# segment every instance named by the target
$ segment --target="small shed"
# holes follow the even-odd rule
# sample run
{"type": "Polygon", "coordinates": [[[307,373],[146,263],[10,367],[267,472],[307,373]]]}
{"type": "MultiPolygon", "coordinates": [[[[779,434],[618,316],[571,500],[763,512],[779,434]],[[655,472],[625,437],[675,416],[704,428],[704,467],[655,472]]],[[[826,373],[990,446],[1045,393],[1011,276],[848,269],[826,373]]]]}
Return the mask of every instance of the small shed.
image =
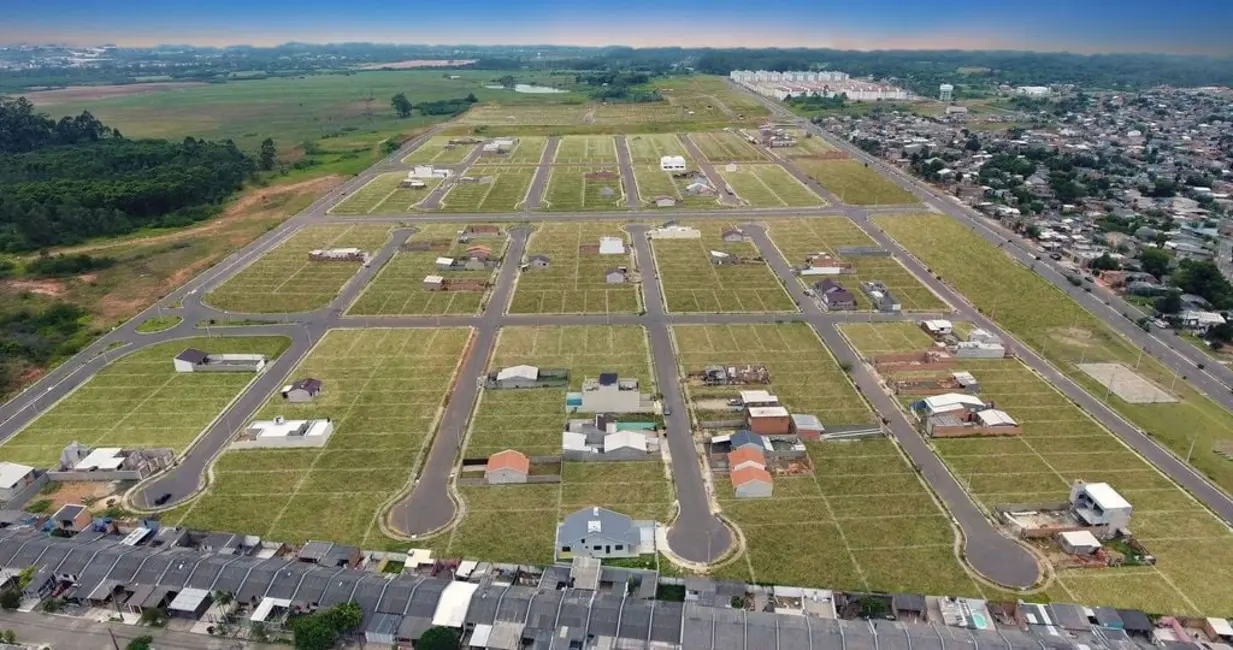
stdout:
{"type": "Polygon", "coordinates": [[[771,476],[766,470],[753,467],[746,467],[730,473],[735,496],[739,498],[767,498],[773,495],[773,480],[771,476]]]}
{"type": "Polygon", "coordinates": [[[893,594],[892,602],[895,618],[900,621],[905,621],[919,623],[925,623],[928,619],[928,610],[926,599],[923,595],[911,594],[893,594]]]}
{"type": "Polygon", "coordinates": [[[656,207],[675,207],[677,202],[675,198],[664,195],[654,197],[654,200],[656,207]]]}
{"type": "Polygon", "coordinates": [[[550,267],[550,261],[548,256],[540,254],[529,256],[528,261],[528,266],[533,269],[545,269],[550,267]]]}
{"type": "Polygon", "coordinates": [[[435,258],[435,266],[437,270],[450,270],[454,265],[455,261],[453,258],[444,256],[435,258]]]}
{"type": "Polygon", "coordinates": [[[485,481],[490,484],[510,484],[527,483],[530,467],[530,463],[527,456],[515,450],[508,449],[492,455],[489,459],[485,468],[485,481]]]}
{"type": "Polygon", "coordinates": [[[625,284],[627,277],[626,272],[620,268],[608,270],[605,274],[605,284],[625,284]]]}
{"type": "Polygon", "coordinates": [[[441,291],[444,287],[444,278],[437,275],[429,275],[424,278],[423,285],[425,290],[432,291],[441,291]]]}
{"type": "Polygon", "coordinates": [[[302,403],[311,402],[322,389],[322,384],[321,380],[313,378],[303,378],[283,387],[281,392],[284,399],[289,402],[294,403],[302,403]]]}
{"type": "Polygon", "coordinates": [[[599,241],[599,247],[598,251],[600,255],[624,255],[626,251],[623,239],[619,237],[607,236],[602,236],[599,241]]]}
{"type": "Polygon", "coordinates": [[[791,416],[794,432],[803,440],[818,441],[825,430],[822,424],[815,414],[794,414],[791,416]]]}

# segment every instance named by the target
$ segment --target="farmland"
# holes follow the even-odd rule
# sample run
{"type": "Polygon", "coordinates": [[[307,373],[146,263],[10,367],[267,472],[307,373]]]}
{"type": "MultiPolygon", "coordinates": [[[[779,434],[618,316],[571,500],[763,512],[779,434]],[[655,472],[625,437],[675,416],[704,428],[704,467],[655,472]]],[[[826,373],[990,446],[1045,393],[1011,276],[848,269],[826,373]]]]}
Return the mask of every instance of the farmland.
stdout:
{"type": "MultiPolygon", "coordinates": [[[[854,256],[849,258],[839,257],[838,246],[875,246],[874,242],[845,216],[803,219],[780,219],[768,220],[768,231],[771,238],[790,264],[797,265],[804,263],[807,255],[819,252],[829,253],[844,263],[851,263],[856,273],[835,278],[851,290],[859,308],[867,310],[872,308],[866,295],[858,289],[860,281],[882,281],[900,302],[904,311],[936,311],[945,309],[945,303],[926,287],[895,259],[891,257],[854,256]]],[[[823,278],[818,276],[800,276],[800,281],[807,286],[823,278]]]]}
{"type": "MultiPolygon", "coordinates": [[[[941,458],[988,512],[997,504],[1065,501],[1073,481],[1107,482],[1134,506],[1131,527],[1137,537],[1158,560],[1156,566],[1062,571],[1052,593],[1068,601],[1098,605],[1183,612],[1227,611],[1233,604],[1233,591],[1225,580],[1210,580],[1209,568],[1196,565],[1194,558],[1204,556],[1221,575],[1233,556],[1229,549],[1233,536],[1222,523],[1058,391],[1017,360],[965,361],[956,368],[971,372],[981,384],[980,398],[994,402],[1022,425],[1023,435],[1013,438],[956,439],[931,441],[941,458]]],[[[912,323],[847,324],[841,329],[863,355],[926,349],[933,341],[912,323]]]]}
{"type": "Polygon", "coordinates": [[[544,269],[529,268],[521,272],[509,311],[516,314],[553,313],[631,313],[640,310],[640,294],[638,284],[629,280],[623,284],[606,284],[605,272],[620,265],[635,270],[634,258],[628,244],[626,255],[603,255],[579,250],[584,245],[597,246],[601,236],[617,237],[627,241],[628,237],[619,224],[600,222],[546,222],[539,225],[528,241],[526,255],[548,255],[551,265],[544,269]]]}
{"type": "Polygon", "coordinates": [[[575,167],[558,166],[552,167],[543,200],[547,210],[554,211],[585,211],[622,209],[625,205],[625,193],[623,188],[621,175],[614,165],[606,167],[592,166],[575,167]]]}
{"type": "Polygon", "coordinates": [[[400,172],[390,172],[378,176],[329,211],[333,214],[351,216],[372,214],[408,212],[429,196],[434,188],[441,183],[441,179],[421,179],[426,186],[422,188],[405,188],[400,186],[406,175],[400,172]]]}
{"type": "Polygon", "coordinates": [[[495,273],[494,269],[476,271],[462,270],[438,271],[435,262],[438,257],[462,257],[468,247],[479,244],[490,247],[494,258],[503,257],[507,242],[505,237],[484,237],[465,244],[457,242],[458,224],[422,224],[408,242],[449,240],[449,245],[445,250],[400,251],[391,258],[351,306],[348,315],[402,316],[407,315],[452,315],[473,314],[479,311],[488,292],[480,291],[428,291],[423,286],[424,277],[431,274],[440,274],[450,279],[489,280],[495,273]]]}
{"type": "Polygon", "coordinates": [[[875,217],[876,223],[1023,343],[1033,348],[1076,382],[1097,395],[1105,395],[1106,389],[1078,368],[1077,363],[1119,362],[1178,398],[1174,403],[1131,404],[1113,395],[1108,398],[1108,405],[1180,456],[1186,457],[1193,443],[1192,464],[1226,489],[1233,489],[1233,465],[1212,449],[1218,441],[1233,440],[1233,415],[1199,393],[1175,375],[1048,282],[1017,263],[949,217],[938,215],[875,217]]]}
{"type": "MultiPolygon", "coordinates": [[[[719,571],[722,577],[776,584],[786,583],[840,589],[981,595],[981,590],[966,574],[952,551],[955,535],[948,520],[894,444],[884,438],[869,441],[809,443],[807,452],[816,470],[811,474],[774,477],[775,497],[754,500],[734,499],[730,482],[721,474],[714,475],[716,491],[723,513],[739,527],[747,543],[746,555],[719,571]]],[[[682,373],[712,364],[763,364],[770,370],[771,384],[764,387],[794,413],[814,413],[825,423],[872,423],[876,418],[808,324],[674,326],[682,373]]],[[[732,397],[736,388],[690,388],[691,402],[702,397],[732,397]]],[[[716,414],[694,411],[700,420],[716,414]]]]}
{"type": "Polygon", "coordinates": [[[240,313],[285,313],[306,311],[326,307],[361,266],[359,261],[310,261],[307,256],[311,250],[344,247],[358,247],[367,252],[377,252],[388,240],[389,226],[367,225],[325,225],[306,227],[247,267],[206,296],[207,303],[221,310],[240,313]]]}
{"type": "Polygon", "coordinates": [[[856,205],[896,204],[909,204],[918,203],[917,199],[909,192],[899,187],[873,170],[853,160],[814,160],[797,158],[792,163],[845,203],[856,205]]]}
{"type": "Polygon", "coordinates": [[[767,162],[767,156],[736,133],[729,131],[717,131],[715,132],[691,133],[686,136],[691,139],[708,161],[718,164],[732,162],[767,162]]]}
{"type": "Polygon", "coordinates": [[[653,239],[652,245],[668,311],[688,313],[705,312],[796,312],[797,308],[779,280],[765,262],[753,260],[758,254],[756,247],[749,242],[729,243],[722,241],[722,230],[733,225],[709,221],[693,224],[702,234],[701,239],[653,239]],[[710,250],[726,252],[747,259],[746,263],[722,265],[711,264],[710,250]]]}
{"type": "Polygon", "coordinates": [[[555,164],[613,164],[617,163],[616,142],[612,136],[596,136],[578,135],[562,137],[558,145],[554,161],[555,164]]]}
{"type": "Polygon", "coordinates": [[[471,333],[467,328],[405,329],[332,330],[325,336],[291,376],[322,379],[323,391],[311,404],[287,404],[280,395],[274,394],[256,417],[331,418],[337,429],[324,449],[245,450],[223,452],[213,467],[213,481],[205,493],[191,504],[175,524],[258,535],[295,543],[317,538],[358,545],[382,540],[375,521],[383,504],[406,486],[419,458],[432,436],[438,414],[471,333]]]}
{"type": "Polygon", "coordinates": [[[671,172],[663,172],[657,165],[637,165],[633,167],[640,198],[644,206],[654,206],[655,199],[660,196],[667,196],[675,199],[677,208],[697,209],[718,208],[724,207],[719,203],[718,195],[704,196],[689,194],[685,188],[692,182],[688,177],[674,178],[671,172]]]}
{"type": "Polygon", "coordinates": [[[537,165],[541,162],[547,143],[547,138],[543,136],[522,136],[517,138],[517,142],[515,146],[509,153],[502,156],[482,156],[477,159],[475,164],[480,166],[495,165],[537,165]]]}
{"type": "MultiPolygon", "coordinates": [[[[467,514],[449,534],[447,552],[452,556],[490,558],[495,561],[551,563],[556,524],[565,515],[584,507],[601,506],[639,518],[667,521],[672,511],[673,491],[661,459],[613,463],[564,462],[561,467],[562,483],[501,486],[460,486],[467,514]]],[[[493,371],[519,363],[570,370],[570,390],[579,390],[584,379],[602,372],[618,372],[621,377],[638,378],[643,391],[653,392],[645,333],[640,326],[614,326],[544,327],[504,327],[489,369],[493,371]]],[[[463,456],[478,459],[510,448],[532,455],[560,455],[561,434],[569,417],[564,411],[565,389],[542,388],[523,390],[484,390],[480,396],[463,456]]],[[[589,414],[573,415],[583,419],[589,414]]]]}
{"type": "Polygon", "coordinates": [[[185,338],[151,346],[129,354],[110,364],[0,447],[0,460],[46,467],[56,464],[63,447],[74,441],[92,447],[167,447],[182,452],[196,437],[255,376],[249,373],[176,373],[173,367],[172,358],[184,349],[193,347],[212,353],[259,353],[274,358],[286,348],[289,341],[282,337],[185,338]]]}
{"type": "Polygon", "coordinates": [[[451,137],[446,136],[433,136],[416,148],[401,161],[406,164],[430,164],[438,166],[454,165],[463,162],[476,148],[476,144],[450,144],[451,137]]]}
{"type": "Polygon", "coordinates": [[[511,166],[485,166],[468,170],[467,175],[476,178],[477,182],[455,182],[442,199],[442,207],[443,211],[472,213],[483,212],[513,212],[523,203],[536,172],[535,167],[511,166]]]}
{"type": "Polygon", "coordinates": [[[637,134],[626,136],[626,143],[629,150],[632,163],[636,165],[655,165],[657,169],[661,156],[682,156],[690,161],[691,157],[676,134],[637,134]]]}
{"type": "Polygon", "coordinates": [[[824,206],[826,202],[779,165],[769,164],[746,164],[742,165],[716,167],[716,170],[745,204],[755,208],[813,207],[824,206]]]}

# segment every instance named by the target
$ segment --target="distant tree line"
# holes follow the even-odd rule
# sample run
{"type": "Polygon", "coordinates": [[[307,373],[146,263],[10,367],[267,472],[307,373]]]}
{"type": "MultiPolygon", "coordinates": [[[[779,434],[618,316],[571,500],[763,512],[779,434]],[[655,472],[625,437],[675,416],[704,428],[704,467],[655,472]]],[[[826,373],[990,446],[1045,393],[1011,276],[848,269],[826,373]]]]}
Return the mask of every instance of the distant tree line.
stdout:
{"type": "Polygon", "coordinates": [[[404,92],[399,92],[391,98],[391,106],[397,116],[401,118],[409,118],[416,109],[424,116],[456,116],[466,111],[474,104],[479,101],[472,92],[463,98],[422,102],[413,105],[404,92]]]}

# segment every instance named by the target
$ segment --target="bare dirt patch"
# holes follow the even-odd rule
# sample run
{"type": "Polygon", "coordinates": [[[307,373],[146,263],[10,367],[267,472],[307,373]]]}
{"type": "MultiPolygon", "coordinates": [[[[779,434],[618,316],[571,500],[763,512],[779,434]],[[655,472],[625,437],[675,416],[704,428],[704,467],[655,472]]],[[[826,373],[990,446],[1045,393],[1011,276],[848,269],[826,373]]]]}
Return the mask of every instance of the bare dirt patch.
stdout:
{"type": "Polygon", "coordinates": [[[29,101],[39,106],[48,106],[57,104],[99,100],[136,95],[170,91],[208,85],[204,82],[169,82],[163,83],[130,84],[90,86],[75,86],[57,89],[28,92],[23,94],[29,101]]]}
{"type": "Polygon", "coordinates": [[[472,64],[477,60],[422,60],[418,59],[397,62],[370,64],[360,67],[361,70],[398,69],[426,68],[439,67],[454,67],[472,64]]]}
{"type": "Polygon", "coordinates": [[[28,292],[41,295],[58,298],[63,296],[67,293],[68,289],[64,282],[53,280],[6,280],[0,285],[7,289],[17,292],[28,292]]]}
{"type": "Polygon", "coordinates": [[[65,504],[81,504],[86,500],[95,500],[90,509],[94,511],[100,511],[107,508],[106,498],[115,493],[115,484],[110,482],[97,481],[59,482],[59,488],[52,494],[45,496],[35,497],[35,499],[44,498],[50,499],[52,503],[49,512],[53,512],[65,504]]]}
{"type": "Polygon", "coordinates": [[[1081,328],[1072,327],[1052,330],[1050,333],[1051,338],[1066,345],[1078,347],[1090,347],[1095,345],[1093,334],[1088,330],[1081,328]]]}

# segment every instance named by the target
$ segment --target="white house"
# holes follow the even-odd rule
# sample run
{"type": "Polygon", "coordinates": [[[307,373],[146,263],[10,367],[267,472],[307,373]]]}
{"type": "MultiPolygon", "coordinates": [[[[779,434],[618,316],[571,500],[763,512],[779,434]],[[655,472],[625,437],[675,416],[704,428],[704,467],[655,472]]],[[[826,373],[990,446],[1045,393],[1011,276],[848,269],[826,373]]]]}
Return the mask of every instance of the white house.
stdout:
{"type": "Polygon", "coordinates": [[[5,461],[0,463],[0,501],[9,501],[35,482],[37,477],[33,467],[5,461]]]}
{"type": "Polygon", "coordinates": [[[1080,481],[1075,483],[1072,487],[1069,501],[1075,514],[1080,520],[1096,529],[1098,537],[1111,537],[1119,531],[1129,529],[1129,522],[1133,509],[1130,503],[1106,483],[1084,483],[1080,481]]]}
{"type": "Polygon", "coordinates": [[[923,398],[923,402],[926,415],[930,415],[967,410],[972,411],[983,409],[985,404],[980,398],[972,395],[959,393],[946,393],[923,398]]]}
{"type": "Polygon", "coordinates": [[[443,168],[436,168],[431,165],[415,165],[413,169],[408,174],[407,179],[449,179],[453,174],[451,170],[443,168]]]}
{"type": "Polygon", "coordinates": [[[921,326],[924,331],[932,336],[944,336],[953,333],[953,322],[943,319],[931,319],[921,321],[921,326]]]}
{"type": "Polygon", "coordinates": [[[258,420],[253,422],[243,431],[231,445],[231,449],[289,448],[312,447],[324,447],[334,432],[334,425],[330,419],[299,420],[287,420],[281,416],[277,416],[272,420],[258,420]]]}
{"type": "Polygon", "coordinates": [[[690,227],[673,224],[665,227],[654,229],[648,232],[648,238],[653,239],[699,239],[701,235],[700,231],[690,227]]]}
{"type": "Polygon", "coordinates": [[[1179,318],[1179,322],[1183,328],[1199,334],[1204,334],[1213,327],[1225,324],[1226,320],[1221,315],[1217,313],[1205,311],[1184,311],[1179,318]]]}
{"type": "Polygon", "coordinates": [[[684,156],[674,155],[661,156],[660,165],[661,171],[670,172],[682,172],[687,170],[687,164],[684,156]]]}

